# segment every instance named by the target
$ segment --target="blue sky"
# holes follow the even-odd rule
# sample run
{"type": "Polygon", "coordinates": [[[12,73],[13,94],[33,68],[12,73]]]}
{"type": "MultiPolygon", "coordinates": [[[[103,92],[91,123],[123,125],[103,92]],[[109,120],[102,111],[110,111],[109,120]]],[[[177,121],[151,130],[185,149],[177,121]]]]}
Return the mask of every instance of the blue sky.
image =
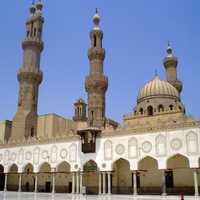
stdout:
{"type": "MultiPolygon", "coordinates": [[[[106,100],[106,110],[107,116],[121,122],[123,114],[131,112],[135,104],[139,88],[152,78],[156,68],[161,78],[165,79],[165,73],[162,61],[166,53],[167,40],[171,41],[175,55],[179,58],[178,73],[178,78],[183,81],[183,85],[182,100],[186,107],[187,113],[197,118],[200,116],[200,108],[199,104],[200,100],[200,28],[199,27],[200,15],[199,9],[200,5],[200,0],[170,0],[166,1],[156,0],[151,1],[145,0],[63,0],[56,1],[49,0],[43,0],[44,4],[44,14],[45,18],[44,35],[45,48],[42,57],[41,67],[44,74],[44,79],[40,87],[38,114],[55,113],[71,119],[73,115],[73,104],[76,99],[81,96],[87,98],[84,87],[84,80],[89,71],[89,63],[87,57],[87,51],[90,46],[89,33],[92,27],[92,18],[96,7],[99,9],[101,17],[101,27],[104,32],[104,40],[103,45],[106,50],[105,72],[109,79],[109,87],[106,100]]],[[[22,62],[22,55],[21,42],[25,35],[25,22],[28,16],[28,10],[31,0],[7,0],[1,2],[1,8],[0,16],[1,20],[0,43],[0,66],[1,70],[0,81],[0,120],[12,119],[16,111],[18,91],[18,84],[16,76],[17,71],[22,62]]]]}

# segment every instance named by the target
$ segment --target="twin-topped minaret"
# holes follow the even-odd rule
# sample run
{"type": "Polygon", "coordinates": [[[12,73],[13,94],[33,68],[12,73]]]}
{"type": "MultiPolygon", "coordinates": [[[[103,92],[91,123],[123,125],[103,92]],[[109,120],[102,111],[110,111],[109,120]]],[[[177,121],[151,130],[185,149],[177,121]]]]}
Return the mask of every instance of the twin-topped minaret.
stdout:
{"type": "Polygon", "coordinates": [[[44,20],[42,13],[43,3],[39,0],[37,4],[32,3],[30,10],[30,15],[26,23],[26,36],[22,43],[23,53],[23,62],[22,66],[19,70],[17,76],[19,83],[19,90],[18,107],[17,112],[13,120],[12,127],[10,142],[22,141],[31,137],[35,137],[37,134],[37,118],[38,96],[39,86],[42,81],[43,75],[40,69],[40,59],[41,53],[43,49],[42,32],[44,20]]]}
{"type": "Polygon", "coordinates": [[[85,87],[88,94],[88,124],[90,127],[94,127],[101,128],[105,126],[105,94],[107,90],[108,84],[108,78],[104,75],[103,62],[104,64],[105,54],[105,49],[102,47],[103,33],[100,29],[99,25],[100,23],[100,17],[98,13],[98,11],[96,11],[96,13],[93,18],[93,21],[94,25],[93,29],[90,33],[91,45],[91,47],[88,52],[88,56],[90,63],[90,72],[89,76],[86,77],[85,83],[85,87]]]}

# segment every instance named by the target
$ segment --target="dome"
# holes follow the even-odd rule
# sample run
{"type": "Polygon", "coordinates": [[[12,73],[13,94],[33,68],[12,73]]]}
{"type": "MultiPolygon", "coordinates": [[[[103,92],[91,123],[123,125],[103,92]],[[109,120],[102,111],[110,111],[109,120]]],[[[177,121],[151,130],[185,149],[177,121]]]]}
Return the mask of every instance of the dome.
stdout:
{"type": "Polygon", "coordinates": [[[149,81],[142,89],[140,89],[137,100],[139,102],[146,98],[151,97],[159,97],[157,96],[167,97],[178,98],[179,100],[179,94],[176,88],[171,85],[171,84],[164,80],[160,80],[159,76],[157,75],[156,75],[153,80],[149,81]]]}

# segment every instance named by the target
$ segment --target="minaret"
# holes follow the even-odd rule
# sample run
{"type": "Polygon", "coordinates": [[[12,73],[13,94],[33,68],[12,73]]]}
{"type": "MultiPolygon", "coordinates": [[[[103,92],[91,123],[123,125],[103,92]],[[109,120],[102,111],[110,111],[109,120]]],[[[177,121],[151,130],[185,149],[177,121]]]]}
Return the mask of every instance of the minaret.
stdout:
{"type": "Polygon", "coordinates": [[[44,20],[42,13],[43,3],[39,0],[37,4],[32,3],[30,10],[30,15],[26,23],[26,36],[22,43],[23,53],[23,62],[22,66],[19,70],[17,76],[19,83],[19,90],[18,107],[17,112],[13,120],[10,142],[22,141],[31,137],[36,137],[37,133],[37,116],[38,98],[39,86],[42,81],[43,75],[40,69],[40,59],[41,53],[43,49],[42,32],[44,20]]]}
{"type": "Polygon", "coordinates": [[[105,57],[105,50],[102,46],[103,33],[100,29],[99,25],[100,21],[100,17],[97,10],[96,9],[96,14],[94,15],[93,20],[94,25],[93,29],[90,33],[91,45],[91,47],[88,52],[88,56],[90,63],[90,72],[89,76],[86,77],[85,83],[85,87],[88,94],[88,125],[94,127],[100,128],[104,127],[105,123],[105,94],[107,90],[108,84],[108,80],[106,76],[104,74],[103,68],[103,64],[105,57]]]}
{"type": "Polygon", "coordinates": [[[167,55],[164,59],[163,64],[164,62],[164,66],[166,70],[166,75],[167,81],[177,89],[179,93],[180,94],[182,90],[182,83],[181,81],[177,79],[177,70],[178,60],[177,58],[173,56],[173,52],[172,48],[168,42],[167,55]]]}
{"type": "Polygon", "coordinates": [[[79,98],[74,104],[74,111],[75,111],[73,119],[75,121],[87,121],[87,113],[86,111],[87,105],[83,99],[81,98],[79,98]]]}

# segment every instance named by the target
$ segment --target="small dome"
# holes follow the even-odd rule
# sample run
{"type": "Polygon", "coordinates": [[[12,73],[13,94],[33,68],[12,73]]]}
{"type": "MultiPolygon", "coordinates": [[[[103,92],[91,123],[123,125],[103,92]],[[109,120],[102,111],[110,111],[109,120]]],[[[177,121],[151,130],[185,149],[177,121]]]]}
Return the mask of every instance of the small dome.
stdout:
{"type": "Polygon", "coordinates": [[[171,97],[180,99],[179,98],[179,94],[176,88],[174,87],[169,83],[167,81],[161,80],[160,79],[158,75],[156,75],[153,80],[149,81],[141,90],[140,88],[139,94],[137,100],[139,102],[140,102],[144,99],[150,97],[156,97],[160,96],[165,97],[171,97]]]}
{"type": "Polygon", "coordinates": [[[97,9],[96,8],[96,12],[94,16],[93,16],[94,30],[99,30],[100,18],[100,16],[97,9]]]}

